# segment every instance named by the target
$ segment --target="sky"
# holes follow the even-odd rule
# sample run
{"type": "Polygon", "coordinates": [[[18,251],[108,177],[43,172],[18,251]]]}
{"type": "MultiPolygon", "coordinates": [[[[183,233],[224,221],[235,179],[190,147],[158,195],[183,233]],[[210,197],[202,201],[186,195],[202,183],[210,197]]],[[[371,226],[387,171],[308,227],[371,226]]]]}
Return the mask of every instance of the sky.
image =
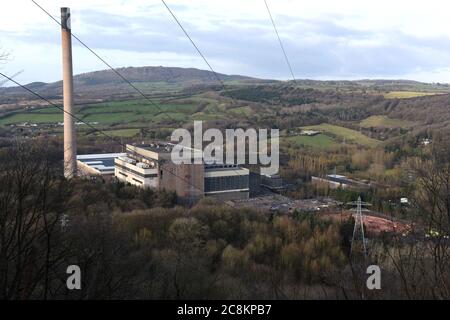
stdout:
{"type": "MultiPolygon", "coordinates": [[[[408,79],[429,82],[450,83],[450,1],[442,0],[308,0],[267,0],[294,73],[296,79],[408,79]]],[[[72,31],[114,67],[162,66],[208,68],[160,0],[35,0],[59,20],[60,7],[71,7],[72,31]]],[[[238,74],[271,79],[290,79],[290,74],[263,0],[166,0],[169,6],[216,71],[227,74],[238,74]]],[[[62,77],[61,64],[60,27],[29,0],[2,0],[0,11],[0,47],[10,55],[9,61],[0,64],[0,72],[11,75],[23,70],[15,79],[21,83],[58,81],[62,77]]],[[[107,69],[98,59],[74,40],[73,54],[74,74],[107,69]]]]}

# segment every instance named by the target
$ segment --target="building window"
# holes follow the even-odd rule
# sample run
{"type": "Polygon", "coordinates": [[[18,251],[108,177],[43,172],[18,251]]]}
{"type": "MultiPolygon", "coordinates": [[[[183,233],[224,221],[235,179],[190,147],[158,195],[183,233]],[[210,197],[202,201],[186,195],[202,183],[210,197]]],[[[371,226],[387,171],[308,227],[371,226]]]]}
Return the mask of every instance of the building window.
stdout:
{"type": "Polygon", "coordinates": [[[242,176],[233,176],[217,177],[213,177],[205,178],[205,192],[221,191],[239,189],[247,189],[249,185],[248,175],[242,176]]]}

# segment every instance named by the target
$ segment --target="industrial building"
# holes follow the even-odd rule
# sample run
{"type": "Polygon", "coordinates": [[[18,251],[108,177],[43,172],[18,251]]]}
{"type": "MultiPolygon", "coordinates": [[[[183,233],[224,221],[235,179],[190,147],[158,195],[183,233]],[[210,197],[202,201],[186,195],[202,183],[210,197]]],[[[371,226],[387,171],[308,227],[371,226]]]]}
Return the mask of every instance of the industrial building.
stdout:
{"type": "Polygon", "coordinates": [[[170,143],[153,143],[151,144],[134,146],[130,144],[126,146],[126,154],[115,158],[115,175],[118,180],[132,184],[140,187],[170,190],[175,191],[179,198],[183,200],[194,201],[206,196],[213,196],[222,200],[241,199],[245,199],[249,197],[249,170],[236,165],[206,164],[202,162],[198,164],[174,164],[171,160],[171,152],[174,145],[170,143]]]}
{"type": "Polygon", "coordinates": [[[110,176],[114,176],[115,170],[115,164],[114,160],[119,157],[122,157],[126,155],[125,153],[108,153],[104,154],[96,154],[80,155],[76,155],[78,172],[82,175],[87,175],[110,176]]]}
{"type": "Polygon", "coordinates": [[[221,198],[223,200],[248,199],[250,191],[249,180],[249,176],[250,174],[249,169],[243,168],[236,165],[208,165],[204,164],[204,192],[205,196],[213,196],[221,198]]]}
{"type": "Polygon", "coordinates": [[[261,175],[261,186],[265,187],[272,191],[277,192],[284,189],[283,181],[281,177],[278,175],[261,175]]]}
{"type": "Polygon", "coordinates": [[[339,188],[344,189],[352,189],[365,190],[371,188],[370,184],[363,182],[347,178],[346,176],[334,174],[330,174],[325,177],[318,177],[312,176],[312,183],[318,185],[323,186],[327,186],[330,188],[335,189],[339,188]]]}

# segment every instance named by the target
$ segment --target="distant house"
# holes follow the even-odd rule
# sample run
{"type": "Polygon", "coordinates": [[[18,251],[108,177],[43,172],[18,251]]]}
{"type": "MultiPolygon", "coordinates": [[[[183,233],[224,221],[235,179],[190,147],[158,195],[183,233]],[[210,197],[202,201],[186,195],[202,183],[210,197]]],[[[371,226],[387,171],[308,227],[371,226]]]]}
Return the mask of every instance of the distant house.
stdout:
{"type": "Polygon", "coordinates": [[[310,130],[299,130],[295,129],[293,130],[288,130],[288,133],[287,131],[288,136],[313,136],[317,135],[321,133],[320,131],[310,130]]]}
{"type": "Polygon", "coordinates": [[[321,133],[320,131],[310,130],[302,130],[300,133],[300,135],[307,136],[313,136],[317,135],[321,133]]]}

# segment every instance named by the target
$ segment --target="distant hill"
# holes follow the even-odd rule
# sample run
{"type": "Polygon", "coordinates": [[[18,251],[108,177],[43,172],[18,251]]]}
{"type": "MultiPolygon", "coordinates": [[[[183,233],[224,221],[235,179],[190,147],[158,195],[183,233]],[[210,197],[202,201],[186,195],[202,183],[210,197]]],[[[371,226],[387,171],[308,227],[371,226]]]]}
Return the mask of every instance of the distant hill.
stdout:
{"type": "MultiPolygon", "coordinates": [[[[138,87],[151,94],[160,92],[177,91],[192,87],[215,86],[219,84],[216,77],[211,71],[191,68],[151,66],[135,67],[118,68],[117,71],[138,87]]],[[[405,91],[442,92],[450,92],[450,85],[434,83],[430,84],[407,80],[371,80],[367,79],[351,81],[347,80],[319,80],[299,79],[295,81],[297,87],[330,90],[342,89],[352,91],[374,90],[380,92],[384,91],[388,92],[398,90],[405,91]]],[[[74,75],[74,90],[78,98],[84,98],[101,99],[119,95],[129,94],[134,91],[113,71],[109,69],[74,75]]],[[[57,98],[62,96],[62,80],[53,83],[35,82],[26,85],[30,88],[49,98],[57,98]]],[[[260,79],[239,75],[216,74],[225,84],[262,84],[266,85],[283,83],[281,81],[260,79]]],[[[0,95],[6,95],[0,98],[0,103],[14,103],[15,98],[25,98],[29,96],[20,87],[0,88],[0,95]]],[[[289,81],[284,83],[291,85],[289,81]]]]}
{"type": "MultiPolygon", "coordinates": [[[[129,67],[127,68],[120,68],[116,70],[130,81],[133,82],[161,82],[185,84],[202,83],[210,83],[214,84],[217,80],[213,73],[209,71],[192,68],[166,67],[129,67]]],[[[116,84],[124,82],[111,70],[101,70],[103,71],[98,71],[81,74],[74,77],[75,84],[84,85],[112,84],[116,84]]],[[[237,75],[229,75],[217,73],[217,76],[223,81],[248,80],[253,79],[249,77],[237,75]]]]}
{"type": "MultiPolygon", "coordinates": [[[[136,67],[118,68],[117,71],[134,84],[148,91],[168,91],[173,90],[177,91],[184,88],[202,85],[210,86],[219,84],[217,79],[214,74],[210,71],[191,68],[165,67],[158,67],[148,66],[146,67],[136,67]]],[[[76,75],[74,77],[74,90],[76,95],[85,97],[87,95],[93,98],[102,98],[102,95],[115,94],[133,91],[120,77],[111,70],[102,70],[76,75]]],[[[62,81],[59,81],[51,83],[35,82],[25,85],[33,90],[37,90],[39,93],[48,97],[56,97],[62,95],[62,81]]],[[[258,81],[258,79],[245,76],[236,75],[216,74],[222,82],[258,81]]],[[[16,87],[10,87],[8,88],[0,88],[0,94],[11,96],[24,95],[23,89],[16,87]]],[[[6,103],[11,102],[0,99],[0,103],[6,103]]]]}

